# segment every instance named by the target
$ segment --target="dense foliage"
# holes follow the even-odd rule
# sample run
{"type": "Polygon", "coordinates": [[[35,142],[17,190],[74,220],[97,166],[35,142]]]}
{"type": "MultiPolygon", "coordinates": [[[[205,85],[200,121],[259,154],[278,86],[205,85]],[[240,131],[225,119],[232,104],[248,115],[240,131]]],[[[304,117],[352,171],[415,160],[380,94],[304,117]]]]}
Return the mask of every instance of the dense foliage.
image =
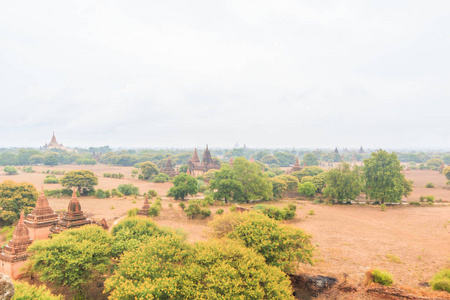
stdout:
{"type": "Polygon", "coordinates": [[[98,183],[98,179],[96,175],[92,171],[86,170],[77,170],[75,171],[71,171],[66,173],[60,180],[61,185],[68,188],[75,187],[79,193],[85,195],[89,193],[98,183]]]}
{"type": "Polygon", "coordinates": [[[18,219],[22,210],[23,210],[25,214],[29,213],[34,207],[36,203],[38,197],[38,193],[33,185],[29,183],[18,183],[11,181],[7,180],[0,184],[0,219],[7,224],[11,224],[18,219]]]}
{"type": "Polygon", "coordinates": [[[184,198],[188,195],[193,195],[197,194],[198,190],[198,188],[197,179],[185,173],[181,173],[174,178],[173,181],[174,186],[169,189],[169,193],[168,194],[178,199],[184,200],[184,198]]]}
{"type": "Polygon", "coordinates": [[[17,281],[14,282],[15,292],[14,296],[11,300],[63,300],[63,296],[55,296],[43,286],[38,286],[30,285],[25,282],[17,281]]]}

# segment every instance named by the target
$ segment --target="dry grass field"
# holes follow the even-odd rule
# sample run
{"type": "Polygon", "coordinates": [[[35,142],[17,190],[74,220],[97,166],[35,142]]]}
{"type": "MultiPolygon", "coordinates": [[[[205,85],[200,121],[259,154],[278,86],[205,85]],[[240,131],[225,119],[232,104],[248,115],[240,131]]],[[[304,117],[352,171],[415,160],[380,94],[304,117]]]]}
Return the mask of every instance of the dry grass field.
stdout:
{"type": "MultiPolygon", "coordinates": [[[[396,283],[416,287],[427,281],[439,270],[445,267],[450,267],[450,206],[437,205],[428,207],[418,207],[407,205],[388,207],[386,211],[381,211],[379,206],[359,205],[338,205],[330,206],[303,200],[283,200],[272,204],[282,206],[293,201],[297,206],[297,217],[287,223],[300,228],[312,235],[312,241],[317,249],[314,266],[301,266],[302,271],[317,274],[328,274],[342,278],[347,277],[351,282],[362,283],[366,268],[381,268],[393,274],[396,283]],[[307,214],[314,209],[314,215],[307,214]]],[[[123,183],[132,183],[139,187],[141,193],[154,188],[163,199],[161,215],[153,219],[160,225],[183,230],[191,243],[208,238],[208,220],[188,220],[178,205],[179,201],[164,197],[172,183],[158,184],[131,179],[131,167],[115,167],[103,165],[89,166],[79,166],[66,165],[55,167],[33,167],[37,173],[22,173],[10,176],[0,174],[0,182],[7,179],[19,182],[28,181],[40,189],[46,174],[40,173],[44,169],[63,170],[90,169],[100,178],[97,188],[108,189],[114,188],[123,183]],[[104,172],[125,174],[125,179],[102,178],[104,172]]],[[[97,219],[105,218],[110,225],[125,215],[127,210],[143,205],[143,197],[116,199],[97,199],[89,197],[81,197],[80,201],[82,208],[90,218],[97,219]]],[[[435,171],[412,171],[405,176],[415,182],[413,194],[407,199],[416,202],[421,195],[433,195],[438,199],[450,201],[450,190],[445,188],[445,177],[435,171]],[[433,182],[436,188],[425,188],[426,182],[433,182]]],[[[54,210],[66,209],[70,198],[52,199],[48,200],[54,210]]],[[[211,207],[213,213],[220,208],[224,208],[228,212],[229,206],[211,207]]],[[[60,188],[60,185],[44,185],[45,189],[60,188]]]]}

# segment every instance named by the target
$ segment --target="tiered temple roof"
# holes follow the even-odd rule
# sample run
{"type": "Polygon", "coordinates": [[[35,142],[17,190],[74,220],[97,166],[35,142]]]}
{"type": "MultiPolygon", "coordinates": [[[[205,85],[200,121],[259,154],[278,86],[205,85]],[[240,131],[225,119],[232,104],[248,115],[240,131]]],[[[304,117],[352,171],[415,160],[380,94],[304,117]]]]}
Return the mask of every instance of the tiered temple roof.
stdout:
{"type": "Polygon", "coordinates": [[[138,215],[146,216],[146,217],[148,216],[148,212],[150,207],[147,195],[145,198],[143,207],[141,208],[137,214],[138,215]]]}
{"type": "Polygon", "coordinates": [[[233,165],[234,160],[232,156],[229,161],[229,163],[232,167],[233,165]]]}
{"type": "Polygon", "coordinates": [[[59,228],[59,230],[63,230],[83,226],[93,223],[89,220],[88,220],[81,210],[81,206],[78,200],[76,193],[76,189],[74,187],[72,198],[69,203],[67,212],[65,212],[63,216],[59,221],[57,225],[59,228]]]}
{"type": "Polygon", "coordinates": [[[172,177],[176,176],[178,173],[173,166],[172,163],[170,156],[169,156],[163,169],[162,168],[162,172],[172,177]]]}
{"type": "Polygon", "coordinates": [[[30,238],[28,229],[24,223],[24,216],[23,211],[20,216],[20,219],[18,224],[14,230],[12,240],[5,246],[3,250],[0,254],[0,260],[11,262],[22,261],[27,259],[29,255],[27,251],[28,246],[33,242],[30,238]]]}
{"type": "Polygon", "coordinates": [[[189,170],[191,174],[196,170],[206,172],[211,169],[220,169],[220,165],[213,159],[207,145],[206,144],[206,148],[203,154],[202,162],[200,163],[196,149],[195,148],[193,156],[188,162],[189,170]]]}
{"type": "Polygon", "coordinates": [[[298,156],[296,159],[296,162],[292,168],[291,167],[290,173],[302,170],[302,167],[300,166],[298,156]]]}
{"type": "Polygon", "coordinates": [[[35,207],[30,214],[28,214],[24,222],[27,227],[32,228],[50,227],[54,222],[58,220],[58,215],[54,212],[50,206],[42,188],[41,193],[36,203],[35,207]]]}

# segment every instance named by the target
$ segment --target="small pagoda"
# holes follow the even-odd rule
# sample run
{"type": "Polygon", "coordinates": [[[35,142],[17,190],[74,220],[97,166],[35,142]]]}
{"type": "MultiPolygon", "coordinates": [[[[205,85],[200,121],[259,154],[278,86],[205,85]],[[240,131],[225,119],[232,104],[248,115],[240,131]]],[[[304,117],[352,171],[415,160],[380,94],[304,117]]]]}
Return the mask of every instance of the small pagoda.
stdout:
{"type": "Polygon", "coordinates": [[[137,214],[138,215],[144,216],[146,217],[148,216],[148,212],[150,207],[148,199],[148,196],[145,197],[145,198],[143,207],[141,208],[137,214]]]}
{"type": "Polygon", "coordinates": [[[0,254],[0,272],[6,274],[14,279],[20,278],[21,275],[19,270],[26,262],[28,258],[29,254],[27,251],[28,246],[32,243],[32,239],[30,237],[28,229],[24,223],[24,215],[21,211],[20,218],[18,224],[14,230],[12,240],[5,246],[3,250],[0,254]]]}
{"type": "Polygon", "coordinates": [[[94,223],[85,217],[81,209],[81,206],[78,200],[76,192],[76,188],[73,188],[73,193],[71,201],[69,202],[68,209],[63,215],[57,223],[53,225],[50,231],[54,233],[58,233],[64,230],[70,229],[87,225],[94,223]]]}
{"type": "Polygon", "coordinates": [[[179,174],[178,173],[173,166],[172,163],[170,156],[169,156],[163,169],[162,168],[162,173],[164,173],[170,176],[170,177],[174,177],[179,174]]]}
{"type": "Polygon", "coordinates": [[[290,173],[302,170],[302,167],[300,165],[298,157],[297,156],[296,161],[293,167],[291,168],[290,173]]]}
{"type": "Polygon", "coordinates": [[[28,228],[30,232],[30,235],[33,240],[42,239],[46,239],[50,233],[50,228],[54,222],[58,221],[59,217],[52,209],[49,205],[48,201],[45,195],[42,187],[40,196],[37,201],[34,209],[26,217],[24,223],[28,228]]]}

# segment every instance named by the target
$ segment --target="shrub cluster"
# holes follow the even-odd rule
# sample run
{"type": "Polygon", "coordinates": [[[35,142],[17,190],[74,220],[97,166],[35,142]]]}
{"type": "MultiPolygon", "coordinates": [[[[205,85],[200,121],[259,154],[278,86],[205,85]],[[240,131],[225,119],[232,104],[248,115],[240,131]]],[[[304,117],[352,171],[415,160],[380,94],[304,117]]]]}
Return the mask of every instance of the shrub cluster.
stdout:
{"type": "Polygon", "coordinates": [[[208,209],[204,208],[201,208],[205,206],[202,200],[198,200],[190,199],[188,203],[188,207],[183,210],[187,213],[186,214],[189,219],[204,219],[210,216],[212,212],[208,209]]]}
{"type": "Polygon", "coordinates": [[[290,220],[294,218],[295,216],[296,210],[296,206],[292,204],[290,204],[282,209],[281,209],[275,206],[265,205],[258,205],[252,208],[254,209],[254,210],[262,212],[262,213],[270,218],[277,220],[290,220]]]}
{"type": "Polygon", "coordinates": [[[123,197],[123,193],[116,189],[112,189],[111,192],[111,196],[114,197],[123,197]]]}
{"type": "MultiPolygon", "coordinates": [[[[49,197],[53,197],[60,198],[66,196],[71,196],[73,192],[71,189],[67,188],[62,188],[64,189],[46,190],[44,190],[44,192],[45,196],[49,197]]],[[[77,190],[77,196],[79,196],[79,192],[77,190]]]]}
{"type": "Polygon", "coordinates": [[[154,183],[164,183],[168,181],[170,181],[170,179],[169,175],[168,175],[164,173],[160,173],[154,177],[153,180],[154,183]]]}
{"type": "Polygon", "coordinates": [[[139,195],[139,188],[135,186],[132,184],[122,184],[118,186],[118,191],[120,191],[123,195],[128,196],[135,195],[139,195]]]}
{"type": "Polygon", "coordinates": [[[154,203],[150,205],[149,212],[148,210],[148,215],[151,216],[155,217],[159,215],[160,211],[162,210],[161,199],[159,198],[157,199],[156,199],[154,203]]]}
{"type": "Polygon", "coordinates": [[[392,275],[384,271],[382,271],[378,269],[374,269],[371,274],[372,276],[372,280],[374,283],[378,283],[385,286],[389,286],[393,284],[393,282],[392,275]]]}
{"type": "Polygon", "coordinates": [[[157,196],[157,192],[153,189],[151,189],[145,194],[150,198],[152,198],[157,196]]]}
{"type": "Polygon", "coordinates": [[[444,269],[436,274],[430,282],[430,286],[434,289],[432,290],[438,290],[445,291],[450,293],[450,269],[444,269]]]}
{"type": "Polygon", "coordinates": [[[97,198],[101,199],[108,198],[112,195],[111,194],[109,190],[107,190],[97,189],[95,192],[96,199],[97,198]]]}
{"type": "Polygon", "coordinates": [[[23,167],[22,171],[26,173],[35,173],[35,169],[34,171],[31,166],[27,166],[29,167],[23,167]]]}
{"type": "Polygon", "coordinates": [[[421,202],[424,202],[426,199],[426,202],[433,203],[435,199],[435,197],[431,195],[426,195],[428,196],[420,196],[419,198],[421,202]]]}
{"type": "Polygon", "coordinates": [[[55,175],[47,175],[45,179],[44,180],[44,184],[58,184],[59,182],[59,181],[56,177],[55,175]]]}
{"type": "Polygon", "coordinates": [[[62,170],[44,170],[43,169],[42,174],[48,174],[59,175],[63,175],[65,174],[65,170],[61,171],[62,170]]]}
{"type": "Polygon", "coordinates": [[[104,172],[103,177],[108,178],[115,178],[120,179],[124,177],[124,175],[120,173],[105,173],[104,172]]]}

